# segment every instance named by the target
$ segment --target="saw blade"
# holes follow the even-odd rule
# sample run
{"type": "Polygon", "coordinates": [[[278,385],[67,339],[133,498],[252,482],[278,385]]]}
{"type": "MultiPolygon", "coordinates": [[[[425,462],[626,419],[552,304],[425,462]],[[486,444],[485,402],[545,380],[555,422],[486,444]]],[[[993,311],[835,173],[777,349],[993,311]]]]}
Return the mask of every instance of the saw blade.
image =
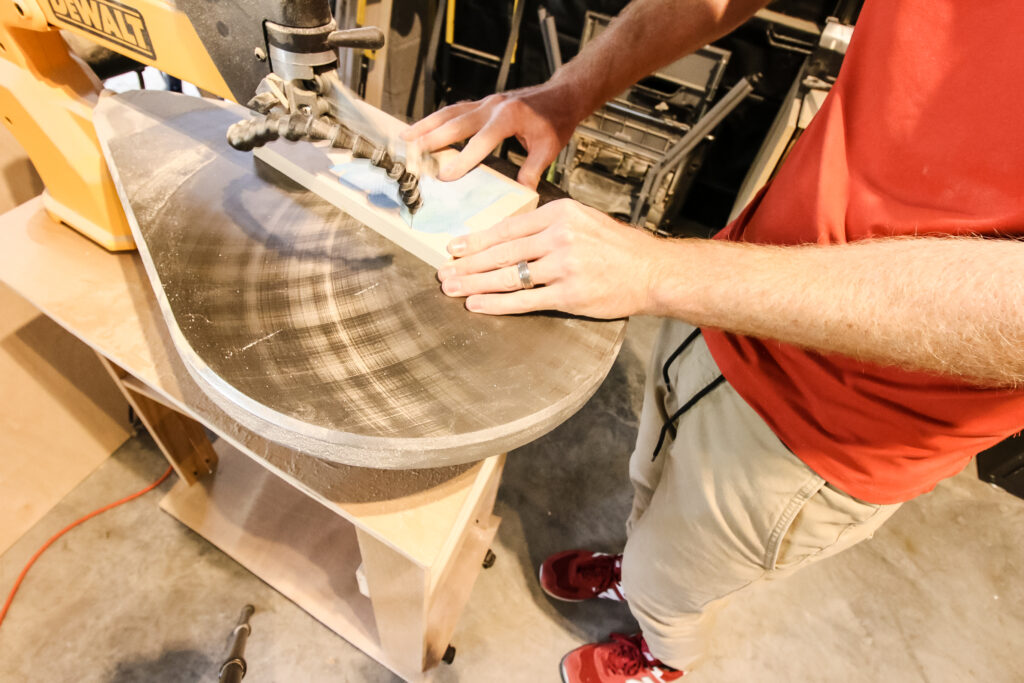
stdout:
{"type": "Polygon", "coordinates": [[[394,159],[403,160],[409,171],[420,177],[436,177],[439,165],[433,155],[422,150],[418,145],[407,142],[400,135],[407,125],[378,110],[364,101],[341,81],[336,72],[321,77],[322,87],[321,97],[327,102],[331,109],[331,115],[354,132],[380,146],[394,159]]]}

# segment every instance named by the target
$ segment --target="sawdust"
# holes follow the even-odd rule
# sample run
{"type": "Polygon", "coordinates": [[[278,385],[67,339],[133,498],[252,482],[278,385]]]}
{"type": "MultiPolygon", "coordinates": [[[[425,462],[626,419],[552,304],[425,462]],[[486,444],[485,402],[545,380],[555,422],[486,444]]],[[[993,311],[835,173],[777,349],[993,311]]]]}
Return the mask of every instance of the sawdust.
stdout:
{"type": "Polygon", "coordinates": [[[231,358],[236,353],[240,353],[246,351],[259,344],[266,341],[285,330],[282,328],[253,341],[240,348],[234,350],[230,350],[225,353],[225,358],[231,358]]]}

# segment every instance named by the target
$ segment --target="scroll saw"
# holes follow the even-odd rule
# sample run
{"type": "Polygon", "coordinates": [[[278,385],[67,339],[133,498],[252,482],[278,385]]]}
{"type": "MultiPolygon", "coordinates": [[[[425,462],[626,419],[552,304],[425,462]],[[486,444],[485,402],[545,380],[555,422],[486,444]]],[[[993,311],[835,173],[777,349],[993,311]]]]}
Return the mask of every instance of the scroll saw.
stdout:
{"type": "Polygon", "coordinates": [[[400,139],[378,126],[365,112],[369,105],[357,100],[338,77],[338,49],[375,49],[384,45],[381,30],[370,27],[338,31],[327,0],[253,0],[213,4],[200,0],[15,0],[0,7],[0,112],[6,125],[29,154],[46,187],[44,203],[52,217],[70,225],[110,250],[133,249],[134,241],[92,125],[92,115],[103,85],[85,63],[71,52],[59,31],[72,31],[114,51],[189,82],[214,95],[248,104],[256,113],[225,131],[234,148],[248,150],[280,137],[289,140],[326,140],[331,147],[351,150],[353,157],[368,159],[398,185],[401,199],[410,213],[420,208],[419,174],[430,167],[430,158],[410,153],[400,139]]]}
{"type": "Polygon", "coordinates": [[[599,385],[621,341],[623,325],[542,315],[507,318],[474,316],[439,290],[435,271],[453,234],[486,228],[506,216],[537,206],[538,194],[482,165],[456,182],[441,182],[422,172],[425,160],[396,135],[404,125],[351,94],[337,74],[338,48],[365,49],[382,43],[379,30],[338,31],[326,0],[242,0],[230,3],[187,0],[16,0],[0,6],[0,116],[28,152],[46,186],[46,211],[112,251],[136,248],[174,345],[196,384],[235,422],[261,437],[327,460],[380,468],[433,467],[467,462],[526,443],[577,410],[599,385]],[[159,91],[106,92],[94,72],[69,49],[60,31],[71,31],[186,81],[222,100],[159,91]]]}

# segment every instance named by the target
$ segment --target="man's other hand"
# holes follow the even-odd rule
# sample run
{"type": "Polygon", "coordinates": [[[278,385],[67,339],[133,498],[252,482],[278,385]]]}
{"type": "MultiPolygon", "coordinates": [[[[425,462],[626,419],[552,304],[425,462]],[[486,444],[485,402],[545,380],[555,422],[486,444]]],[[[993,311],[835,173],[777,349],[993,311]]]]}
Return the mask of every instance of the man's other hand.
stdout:
{"type": "Polygon", "coordinates": [[[401,137],[409,141],[416,140],[424,151],[434,151],[468,138],[469,142],[457,156],[440,170],[439,178],[446,181],[458,179],[484,159],[506,138],[515,136],[529,153],[518,174],[518,182],[532,189],[536,188],[543,172],[568,141],[579,119],[572,101],[566,101],[567,94],[563,88],[548,84],[492,95],[478,101],[453,104],[434,113],[407,129],[401,137]]]}
{"type": "Polygon", "coordinates": [[[658,265],[663,262],[665,240],[617,221],[598,211],[567,198],[549,203],[534,211],[505,219],[490,229],[452,240],[448,248],[456,260],[438,271],[443,291],[450,296],[466,296],[468,310],[489,314],[510,314],[541,310],[558,310],[574,314],[607,319],[624,317],[648,311],[652,285],[658,265]],[[534,289],[524,289],[516,267],[521,260],[527,262],[534,289]]]}

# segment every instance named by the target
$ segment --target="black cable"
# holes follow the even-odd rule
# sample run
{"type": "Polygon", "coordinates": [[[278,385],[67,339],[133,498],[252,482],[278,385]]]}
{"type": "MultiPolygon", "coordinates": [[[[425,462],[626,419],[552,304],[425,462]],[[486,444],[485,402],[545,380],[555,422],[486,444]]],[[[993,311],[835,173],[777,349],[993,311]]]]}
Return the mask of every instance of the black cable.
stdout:
{"type": "Polygon", "coordinates": [[[667,388],[671,389],[671,384],[668,373],[671,363],[688,348],[693,341],[702,334],[700,328],[695,328],[690,334],[668,358],[663,367],[663,377],[667,388]]]}
{"type": "Polygon", "coordinates": [[[652,457],[652,462],[656,459],[664,443],[669,428],[684,414],[701,399],[726,380],[724,376],[720,375],[698,392],[680,408],[664,423],[660,433],[659,438],[652,457]]]}

